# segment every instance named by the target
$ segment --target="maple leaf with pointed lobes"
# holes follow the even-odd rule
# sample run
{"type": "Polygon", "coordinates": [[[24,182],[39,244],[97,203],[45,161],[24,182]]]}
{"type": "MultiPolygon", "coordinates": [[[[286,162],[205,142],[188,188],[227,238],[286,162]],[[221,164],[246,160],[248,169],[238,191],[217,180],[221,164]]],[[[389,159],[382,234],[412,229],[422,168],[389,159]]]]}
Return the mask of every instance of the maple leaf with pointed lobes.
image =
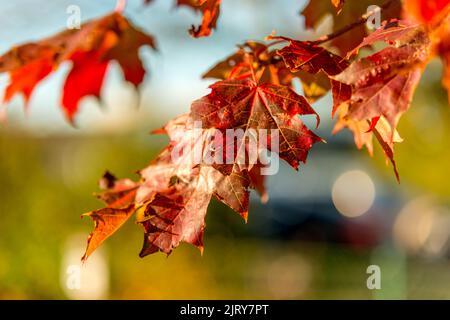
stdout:
{"type": "MultiPolygon", "coordinates": [[[[343,104],[347,105],[345,111],[341,110],[339,119],[334,130],[334,134],[345,127],[352,131],[354,135],[357,147],[360,148],[365,145],[371,155],[373,151],[372,142],[373,135],[378,140],[388,158],[390,159],[393,165],[395,174],[399,181],[399,177],[393,155],[393,144],[400,141],[397,133],[392,129],[385,119],[378,115],[371,118],[369,116],[370,121],[363,119],[353,119],[348,110],[348,104],[346,104],[352,97],[352,88],[350,84],[335,80],[332,77],[331,81],[333,100],[333,105],[332,116],[343,104]]],[[[349,65],[347,61],[321,47],[309,42],[296,41],[288,38],[281,38],[290,42],[290,45],[285,47],[278,51],[291,71],[301,70],[312,73],[324,72],[328,76],[333,77],[343,72],[347,72],[355,77],[355,81],[361,80],[361,75],[354,74],[353,71],[346,71],[349,65]]],[[[386,35],[372,34],[369,38],[359,46],[361,47],[382,39],[387,42],[386,35]]],[[[383,33],[380,28],[379,33],[383,33]]]]}
{"type": "MultiPolygon", "coordinates": [[[[225,176],[221,176],[213,173],[218,182],[216,187],[215,194],[216,198],[240,214],[246,221],[248,206],[248,197],[247,188],[255,189],[260,195],[263,203],[267,202],[268,196],[265,184],[265,176],[260,171],[266,167],[259,161],[249,166],[248,170],[243,170],[233,161],[232,165],[213,163],[210,165],[225,176]]],[[[199,148],[203,150],[210,148],[215,149],[214,156],[218,155],[219,159],[226,160],[229,155],[237,155],[238,145],[239,141],[229,141],[224,131],[215,130],[220,132],[219,137],[210,133],[203,137],[197,136],[194,130],[202,130],[199,128],[193,128],[192,119],[191,114],[186,114],[178,117],[169,122],[166,126],[152,132],[160,134],[167,134],[170,138],[172,147],[179,147],[197,140],[203,143],[211,136],[220,141],[209,141],[206,145],[198,147],[182,148],[180,149],[195,153],[197,151],[191,149],[199,148]]],[[[178,163],[178,170],[181,165],[195,166],[200,161],[195,159],[195,155],[191,153],[187,157],[186,155],[178,163]]],[[[154,185],[155,176],[147,180],[150,185],[154,185]]],[[[168,155],[162,153],[159,158],[161,160],[168,155]]],[[[144,189],[144,197],[150,191],[144,189]]],[[[202,153],[199,158],[203,157],[202,153]]]]}
{"type": "MultiPolygon", "coordinates": [[[[143,182],[136,199],[138,203],[143,203],[147,201],[152,192],[156,191],[162,185],[171,184],[170,180],[174,177],[177,177],[176,181],[186,181],[190,179],[193,171],[197,166],[214,167],[215,163],[205,163],[204,160],[211,149],[217,149],[218,143],[223,145],[223,141],[217,141],[214,139],[223,139],[223,136],[216,137],[216,129],[212,128],[205,130],[194,126],[194,120],[190,114],[184,114],[172,120],[162,129],[158,130],[158,133],[166,133],[170,139],[169,147],[164,150],[152,164],[140,172],[143,182]]],[[[221,201],[240,214],[244,217],[247,215],[248,207],[248,188],[250,184],[249,178],[246,170],[233,170],[229,172],[224,176],[217,174],[215,170],[208,171],[210,179],[215,182],[212,190],[217,199],[221,201]]],[[[237,169],[236,165],[233,169],[237,169]]]]}
{"type": "Polygon", "coordinates": [[[337,81],[342,82],[352,87],[352,95],[349,101],[349,116],[357,120],[371,119],[381,116],[385,117],[392,128],[396,128],[399,118],[409,107],[415,89],[419,81],[423,68],[430,56],[430,41],[426,33],[420,26],[412,27],[407,23],[389,23],[383,28],[378,29],[363,41],[361,45],[351,52],[356,53],[360,47],[372,44],[377,41],[386,41],[390,46],[376,53],[353,62],[348,68],[338,75],[332,77],[337,81]],[[410,33],[414,34],[413,38],[410,33]]]}
{"type": "Polygon", "coordinates": [[[380,116],[384,116],[392,127],[396,127],[400,117],[409,107],[415,89],[419,81],[422,72],[420,66],[415,66],[413,61],[411,61],[411,47],[405,47],[401,49],[391,48],[387,48],[367,58],[362,59],[356,63],[351,64],[349,68],[334,79],[352,86],[352,94],[350,100],[349,115],[357,120],[371,119],[380,116]],[[406,63],[410,63],[410,69],[408,70],[402,66],[406,63]]]}
{"type": "Polygon", "coordinates": [[[285,37],[271,37],[271,39],[278,40],[285,40],[290,44],[279,50],[278,53],[284,60],[286,64],[291,71],[295,71],[302,70],[306,72],[314,74],[322,71],[329,75],[335,75],[343,71],[348,65],[347,61],[339,56],[330,52],[324,48],[309,41],[298,41],[285,37]]]}
{"type": "Polygon", "coordinates": [[[240,128],[246,132],[250,129],[279,130],[279,156],[297,170],[299,162],[305,162],[309,151],[313,144],[323,140],[305,126],[298,116],[303,115],[316,115],[318,124],[319,117],[309,104],[304,97],[300,96],[288,87],[269,84],[258,85],[255,80],[249,79],[242,80],[226,80],[218,82],[212,85],[210,94],[194,102],[191,107],[192,116],[195,120],[199,120],[207,128],[213,127],[221,129],[240,128]]]}
{"type": "Polygon", "coordinates": [[[335,129],[335,132],[346,126],[354,133],[356,146],[366,145],[370,153],[372,153],[372,134],[376,137],[387,157],[392,162],[397,179],[399,178],[394,159],[394,143],[400,142],[396,128],[401,115],[409,108],[415,89],[420,79],[423,68],[430,57],[430,41],[426,32],[422,27],[405,21],[391,21],[375,31],[363,40],[361,44],[349,52],[349,56],[357,54],[360,48],[371,45],[376,42],[381,41],[386,42],[389,46],[380,51],[351,63],[349,67],[339,74],[332,77],[337,81],[350,85],[352,89],[351,98],[341,104],[342,108],[340,117],[335,129]]]}
{"type": "Polygon", "coordinates": [[[136,221],[143,225],[145,231],[143,247],[139,255],[143,257],[149,254],[161,251],[168,254],[183,241],[199,247],[201,251],[203,247],[203,233],[205,224],[204,220],[207,212],[207,208],[212,196],[212,191],[209,186],[207,178],[201,172],[204,168],[197,167],[193,169],[192,176],[188,181],[180,181],[171,186],[152,195],[151,199],[145,206],[144,216],[136,221]]]}
{"type": "Polygon", "coordinates": [[[143,225],[145,231],[143,248],[140,253],[140,257],[159,251],[170,253],[181,241],[193,244],[203,250],[203,240],[204,220],[210,200],[213,196],[237,212],[246,220],[247,216],[249,199],[249,179],[246,171],[236,172],[226,176],[207,164],[195,161],[196,149],[200,154],[202,159],[210,147],[211,142],[208,138],[214,133],[214,129],[196,132],[193,126],[193,122],[189,115],[183,115],[173,120],[163,129],[169,136],[171,140],[170,144],[151,165],[140,172],[143,179],[142,186],[138,192],[136,202],[145,206],[143,212],[136,220],[143,225]],[[183,151],[177,157],[174,153],[177,148],[183,151]]]}
{"type": "MultiPolygon", "coordinates": [[[[348,62],[339,56],[330,52],[324,48],[309,41],[298,41],[284,37],[271,37],[275,40],[280,39],[289,42],[289,45],[279,50],[278,53],[283,59],[287,67],[293,72],[303,71],[303,72],[315,75],[324,73],[327,78],[338,74],[345,70],[348,66],[348,62]]],[[[333,80],[331,77],[329,81],[331,87],[333,98],[332,117],[334,115],[337,109],[342,103],[350,98],[351,94],[351,87],[344,83],[333,80]]]]}
{"type": "Polygon", "coordinates": [[[5,90],[4,101],[8,102],[16,93],[22,93],[27,103],[36,85],[53,71],[57,69],[61,63],[68,61],[72,62],[72,67],[65,81],[62,99],[62,108],[68,120],[72,123],[80,101],[85,96],[92,95],[99,98],[101,89],[108,65],[111,60],[116,60],[123,71],[125,79],[136,87],[143,81],[145,70],[138,55],[139,48],[146,45],[156,49],[154,39],[133,27],[129,21],[119,13],[113,13],[104,17],[84,23],[79,30],[67,30],[49,38],[37,42],[24,44],[12,49],[0,57],[0,72],[8,72],[10,76],[10,83],[5,90]]]}
{"type": "Polygon", "coordinates": [[[315,101],[325,95],[330,89],[330,82],[327,76],[321,73],[312,74],[299,70],[293,72],[288,69],[282,59],[277,53],[277,50],[270,50],[269,46],[259,42],[250,41],[238,46],[238,50],[234,53],[223,60],[219,62],[204,74],[202,78],[213,78],[222,80],[229,79],[234,79],[251,78],[253,72],[259,75],[258,83],[268,83],[276,85],[283,85],[292,87],[292,82],[295,78],[299,79],[302,85],[304,95],[310,103],[315,101]],[[249,55],[251,58],[251,66],[248,60],[249,55]]]}
{"type": "Polygon", "coordinates": [[[85,261],[95,250],[101,244],[121,227],[131,216],[135,211],[135,206],[134,201],[139,184],[127,179],[117,180],[114,176],[107,172],[100,181],[100,187],[106,190],[96,196],[105,203],[107,207],[84,214],[84,216],[88,216],[92,218],[95,224],[94,231],[90,234],[88,238],[86,251],[81,260],[85,261]]]}
{"type": "Polygon", "coordinates": [[[201,12],[203,16],[201,25],[197,27],[192,26],[189,32],[194,38],[209,36],[211,33],[212,29],[215,29],[220,12],[220,6],[221,0],[177,0],[177,6],[186,6],[192,8],[193,10],[201,12]]]}
{"type": "MultiPolygon", "coordinates": [[[[305,26],[308,28],[315,28],[328,14],[332,13],[333,23],[333,31],[337,31],[342,29],[353,23],[357,19],[367,13],[368,7],[374,5],[382,6],[386,2],[379,0],[346,0],[340,11],[336,11],[334,6],[331,1],[323,0],[310,0],[307,6],[303,9],[301,13],[305,18],[305,26]]],[[[362,23],[351,30],[352,31],[341,35],[331,40],[331,45],[337,49],[341,55],[345,55],[350,50],[356,47],[362,40],[366,34],[366,26],[362,23]]],[[[389,0],[389,6],[381,12],[381,21],[387,20],[400,17],[401,9],[401,0],[389,0]]]]}
{"type": "MultiPolygon", "coordinates": [[[[225,176],[210,166],[199,165],[192,168],[188,174],[182,170],[178,175],[171,176],[170,181],[165,189],[161,186],[156,190],[146,197],[143,214],[138,217],[137,222],[142,224],[145,230],[144,243],[140,256],[142,257],[155,252],[160,251],[168,254],[183,241],[194,245],[203,250],[203,233],[205,226],[204,220],[207,212],[207,208],[213,196],[239,213],[246,221],[248,212],[249,194],[248,188],[249,186],[248,179],[245,172],[235,173],[225,176]]],[[[160,175],[160,168],[156,165],[145,169],[143,176],[145,180],[151,182],[155,175],[160,175]]],[[[177,174],[177,170],[172,173],[177,174]]]]}

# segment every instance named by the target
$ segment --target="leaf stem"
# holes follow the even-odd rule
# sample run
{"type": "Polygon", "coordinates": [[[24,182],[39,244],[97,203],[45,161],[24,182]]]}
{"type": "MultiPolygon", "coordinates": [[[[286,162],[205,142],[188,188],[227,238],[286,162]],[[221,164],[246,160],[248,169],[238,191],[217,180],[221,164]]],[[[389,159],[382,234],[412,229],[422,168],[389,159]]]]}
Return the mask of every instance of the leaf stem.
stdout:
{"type": "Polygon", "coordinates": [[[127,2],[127,0],[117,0],[117,3],[115,8],[115,12],[122,13],[124,10],[126,6],[127,2]]]}
{"type": "Polygon", "coordinates": [[[398,0],[388,0],[378,8],[370,11],[361,16],[358,20],[348,25],[343,28],[336,31],[327,35],[321,37],[315,41],[312,41],[316,44],[321,44],[329,41],[340,36],[345,33],[363,24],[374,14],[382,10],[384,10],[388,8],[393,2],[398,0]]]}

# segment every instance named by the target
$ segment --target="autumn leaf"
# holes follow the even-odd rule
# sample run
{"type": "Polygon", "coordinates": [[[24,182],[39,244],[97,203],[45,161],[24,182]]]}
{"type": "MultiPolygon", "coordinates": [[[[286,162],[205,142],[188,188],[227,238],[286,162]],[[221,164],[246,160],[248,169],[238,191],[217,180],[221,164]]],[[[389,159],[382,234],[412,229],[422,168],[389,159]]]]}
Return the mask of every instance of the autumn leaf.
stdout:
{"type": "Polygon", "coordinates": [[[123,208],[110,208],[108,207],[93,211],[84,215],[91,217],[95,222],[95,227],[93,231],[88,238],[88,244],[85,253],[81,259],[85,262],[89,256],[94,252],[97,247],[101,244],[121,227],[130,217],[134,213],[135,209],[134,205],[130,205],[129,207],[123,208]]]}
{"type": "Polygon", "coordinates": [[[353,132],[356,144],[360,149],[363,144],[372,154],[372,134],[376,137],[387,157],[392,162],[397,179],[399,178],[394,159],[394,142],[400,142],[396,128],[402,114],[408,110],[415,90],[419,82],[424,66],[430,57],[431,43],[425,30],[419,25],[415,25],[405,21],[391,21],[375,31],[367,37],[353,50],[349,52],[349,56],[356,55],[360,48],[371,45],[382,40],[389,46],[380,51],[351,63],[343,72],[333,77],[333,79],[351,86],[351,95],[349,99],[341,103],[340,117],[334,131],[339,131],[342,127],[347,127],[353,132]]]}
{"type": "Polygon", "coordinates": [[[352,95],[349,101],[349,116],[359,121],[384,116],[392,128],[396,128],[399,118],[409,107],[415,89],[420,79],[422,71],[430,54],[430,42],[424,30],[418,27],[411,30],[403,25],[393,24],[387,27],[378,29],[363,41],[353,52],[357,52],[360,46],[370,45],[379,40],[386,41],[392,45],[374,54],[360,59],[352,64],[340,74],[333,77],[337,81],[344,83],[352,87],[352,95]],[[397,34],[396,41],[391,40],[397,34]],[[412,32],[415,36],[411,37],[412,32]]]}
{"type": "Polygon", "coordinates": [[[259,42],[249,41],[238,46],[238,50],[234,53],[223,60],[219,62],[204,74],[202,78],[212,78],[224,80],[227,79],[238,79],[251,77],[253,71],[257,75],[259,83],[268,83],[276,85],[292,86],[293,79],[299,79],[302,85],[305,98],[311,103],[325,95],[331,88],[329,78],[321,73],[312,74],[302,70],[292,71],[285,64],[276,49],[270,49],[269,45],[259,42]],[[251,58],[251,67],[246,59],[249,55],[251,58]]]}
{"type": "Polygon", "coordinates": [[[286,85],[290,85],[293,78],[298,77],[298,75],[292,73],[287,69],[282,61],[281,57],[277,55],[276,50],[271,50],[268,45],[260,42],[248,41],[243,44],[239,45],[237,51],[223,60],[219,62],[203,75],[203,78],[212,78],[224,80],[227,79],[239,79],[250,78],[253,74],[257,75],[259,83],[266,83],[286,85]]]}
{"type": "Polygon", "coordinates": [[[123,71],[125,80],[137,87],[142,83],[145,74],[145,70],[138,55],[139,48],[146,45],[156,49],[154,38],[137,29],[124,17],[118,13],[113,13],[102,18],[84,23],[79,30],[67,30],[49,38],[36,42],[23,44],[10,50],[0,57],[0,72],[8,72],[10,76],[10,82],[5,91],[4,101],[8,103],[15,94],[22,93],[27,103],[37,84],[66,61],[72,62],[72,67],[65,81],[62,99],[62,108],[68,120],[72,122],[82,98],[89,95],[99,98],[103,82],[109,62],[113,60],[117,61],[123,71]]]}
{"type": "MultiPolygon", "coordinates": [[[[193,171],[197,172],[197,175],[205,171],[199,172],[195,169],[199,166],[209,167],[213,168],[216,163],[205,163],[204,159],[209,155],[211,150],[216,148],[219,143],[223,145],[224,136],[217,136],[217,132],[216,128],[203,129],[202,127],[195,127],[194,120],[189,113],[178,117],[170,121],[162,130],[158,130],[158,133],[164,133],[168,135],[170,139],[169,147],[164,150],[151,165],[140,171],[143,181],[141,188],[138,191],[136,201],[141,204],[146,202],[151,196],[152,192],[159,190],[161,185],[173,185],[173,182],[192,180],[193,171]],[[176,180],[172,180],[175,176],[176,180]]],[[[248,188],[250,183],[246,170],[240,171],[235,170],[228,172],[226,176],[217,173],[216,170],[208,170],[208,178],[212,181],[214,181],[212,191],[218,199],[243,216],[247,215],[248,207],[248,188]]],[[[236,165],[233,169],[237,169],[236,165]]]]}
{"type": "Polygon", "coordinates": [[[197,12],[201,12],[203,16],[201,25],[197,27],[192,26],[189,32],[195,38],[208,36],[211,34],[212,30],[216,28],[217,21],[220,13],[220,4],[221,0],[177,0],[177,6],[186,6],[191,8],[197,12]]]}
{"type": "Polygon", "coordinates": [[[218,82],[212,85],[210,94],[192,104],[192,115],[194,119],[201,121],[206,128],[213,127],[221,129],[234,128],[241,128],[246,132],[251,129],[256,130],[279,130],[280,134],[279,141],[279,156],[297,170],[299,162],[305,162],[310,148],[321,139],[306,127],[300,119],[299,115],[315,115],[319,119],[315,112],[304,97],[300,96],[288,87],[269,84],[258,85],[254,80],[245,79],[243,80],[226,80],[218,82]]]}
{"type": "MultiPolygon", "coordinates": [[[[311,75],[323,74],[329,81],[332,90],[333,100],[332,114],[333,116],[339,106],[350,98],[351,92],[350,86],[344,83],[337,81],[329,77],[339,74],[344,71],[348,66],[348,62],[341,57],[312,42],[306,41],[298,41],[284,37],[274,37],[273,40],[281,39],[289,42],[289,45],[282,48],[278,52],[291,72],[295,72],[302,71],[311,75]]],[[[323,84],[322,88],[327,88],[323,84]]],[[[313,84],[318,83],[315,80],[313,84]]]]}
{"type": "MultiPolygon", "coordinates": [[[[34,89],[39,82],[52,72],[53,68],[53,51],[44,49],[39,53],[41,57],[27,63],[22,67],[12,67],[16,69],[10,73],[10,84],[6,87],[3,100],[4,102],[8,102],[18,93],[22,93],[25,100],[25,106],[27,107],[31,96],[34,89]]],[[[0,58],[0,72],[5,72],[10,70],[8,64],[13,64],[13,62],[7,62],[6,59],[0,58]]],[[[32,50],[33,46],[28,46],[26,47],[32,50]]]]}
{"type": "Polygon", "coordinates": [[[376,122],[376,124],[370,124],[370,129],[373,133],[384,152],[387,159],[389,159],[392,164],[395,176],[398,182],[400,182],[400,178],[396,163],[394,157],[394,144],[404,141],[398,134],[397,130],[391,127],[381,116],[376,122]]]}
{"type": "Polygon", "coordinates": [[[352,86],[352,93],[349,104],[349,115],[353,118],[357,120],[371,119],[380,116],[384,116],[392,127],[396,127],[400,117],[409,107],[415,89],[419,81],[422,72],[420,66],[414,67],[414,63],[411,59],[411,47],[405,47],[401,49],[387,48],[369,57],[352,64],[342,73],[335,77],[336,80],[352,86]],[[408,70],[402,66],[408,62],[412,67],[408,70]]]}
{"type": "Polygon", "coordinates": [[[247,219],[249,195],[248,189],[249,185],[245,172],[240,175],[225,176],[210,166],[206,165],[195,166],[191,168],[187,168],[180,164],[166,164],[158,162],[144,170],[142,174],[144,181],[139,200],[145,199],[143,206],[143,213],[137,217],[137,222],[143,225],[145,231],[143,247],[140,254],[141,257],[159,251],[169,253],[182,242],[189,243],[198,247],[203,251],[203,234],[205,226],[204,220],[206,215],[208,206],[213,196],[239,213],[243,218],[247,219]],[[154,179],[161,181],[161,174],[169,178],[162,185],[154,186],[154,179]]]}
{"type": "MultiPolygon", "coordinates": [[[[379,86],[374,86],[370,92],[367,86],[366,91],[357,91],[352,83],[360,83],[366,79],[368,83],[374,79],[368,81],[368,77],[377,69],[375,65],[363,69],[365,73],[357,73],[357,63],[349,65],[347,61],[321,47],[309,42],[296,41],[291,39],[285,39],[291,43],[278,51],[291,71],[301,70],[312,73],[322,72],[331,77],[333,100],[333,115],[340,107],[340,115],[334,130],[334,134],[343,128],[347,128],[353,132],[357,147],[366,146],[371,155],[373,151],[372,141],[374,135],[382,147],[386,155],[392,162],[397,180],[399,177],[394,158],[394,142],[401,142],[398,134],[395,130],[395,126],[389,123],[382,114],[368,114],[378,108],[386,106],[379,100],[374,99],[372,104],[367,106],[365,115],[359,118],[350,111],[355,110],[364,112],[363,108],[350,103],[352,98],[357,101],[361,101],[361,105],[372,101],[379,86]],[[349,82],[341,81],[340,76],[353,79],[349,82]],[[362,96],[363,92],[368,96],[362,96]]],[[[393,109],[399,107],[393,104],[401,98],[405,109],[409,106],[411,96],[416,84],[412,78],[410,84],[406,84],[399,90],[395,90],[395,83],[399,82],[404,79],[400,77],[391,84],[393,88],[386,86],[393,92],[398,92],[396,97],[389,92],[384,92],[387,98],[397,99],[390,104],[387,114],[393,109]],[[407,88],[403,93],[402,88],[407,88]]],[[[364,46],[369,45],[379,40],[389,41],[383,33],[383,29],[379,29],[379,34],[375,33],[370,36],[355,51],[364,46]]],[[[405,39],[397,44],[405,44],[405,39]]],[[[417,73],[415,80],[418,80],[417,73]]]]}
{"type": "Polygon", "coordinates": [[[289,45],[279,50],[278,49],[278,54],[283,57],[286,64],[291,71],[295,71],[302,70],[306,72],[314,74],[322,71],[329,75],[335,75],[343,71],[347,67],[348,63],[338,55],[334,54],[320,46],[308,41],[298,41],[284,37],[273,37],[274,40],[281,39],[289,42],[289,45]]]}
{"type": "Polygon", "coordinates": [[[90,212],[84,215],[93,218],[95,225],[94,230],[88,238],[86,251],[82,259],[84,262],[95,250],[95,249],[120,228],[131,216],[135,211],[135,207],[134,202],[138,184],[128,179],[118,180],[112,175],[107,172],[100,181],[101,187],[106,190],[96,196],[106,203],[107,207],[90,212]]]}
{"type": "Polygon", "coordinates": [[[76,52],[69,58],[72,62],[72,68],[69,73],[64,84],[63,90],[62,105],[68,119],[72,122],[74,116],[78,110],[78,106],[81,99],[86,96],[93,96],[99,99],[101,90],[108,65],[108,61],[102,61],[101,56],[98,52],[76,52]],[[87,82],[86,79],[90,79],[87,82]]]}
{"type": "Polygon", "coordinates": [[[143,225],[145,231],[143,247],[139,255],[143,257],[154,252],[161,251],[168,254],[183,241],[191,244],[203,249],[203,235],[205,224],[204,220],[206,215],[208,205],[212,196],[212,191],[209,187],[208,180],[201,171],[206,169],[196,167],[193,171],[192,176],[186,181],[180,181],[175,184],[155,193],[149,202],[146,203],[144,212],[142,217],[136,221],[143,225]]]}
{"type": "Polygon", "coordinates": [[[141,257],[157,251],[169,253],[183,241],[194,245],[203,250],[203,240],[204,220],[210,200],[213,196],[237,212],[245,219],[247,218],[249,195],[249,179],[246,171],[234,172],[229,175],[224,175],[210,165],[201,161],[195,161],[195,152],[199,151],[201,160],[210,149],[212,141],[208,138],[215,133],[215,129],[201,130],[197,134],[193,124],[193,119],[188,115],[183,115],[171,121],[164,129],[171,139],[169,147],[164,150],[152,164],[140,172],[142,179],[142,186],[138,191],[136,201],[144,207],[143,214],[138,216],[137,221],[143,225],[145,232],[143,248],[140,253],[141,257]],[[176,150],[182,150],[177,157],[176,150]]]}
{"type": "MultiPolygon", "coordinates": [[[[209,36],[211,34],[212,30],[216,28],[217,23],[220,13],[220,8],[221,0],[176,0],[176,6],[184,6],[190,8],[196,12],[200,12],[202,15],[202,21],[200,25],[196,27],[193,24],[189,30],[190,35],[196,38],[209,36]]],[[[144,4],[147,5],[153,2],[153,0],[144,0],[144,4]]]]}

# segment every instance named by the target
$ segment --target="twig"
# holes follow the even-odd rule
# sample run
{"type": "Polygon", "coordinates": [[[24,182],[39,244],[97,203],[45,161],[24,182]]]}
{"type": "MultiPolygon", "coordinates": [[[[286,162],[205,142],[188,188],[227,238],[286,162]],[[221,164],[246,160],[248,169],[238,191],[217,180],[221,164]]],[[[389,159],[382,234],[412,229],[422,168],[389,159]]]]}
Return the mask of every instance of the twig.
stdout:
{"type": "Polygon", "coordinates": [[[366,23],[367,20],[374,14],[382,10],[384,10],[388,8],[394,1],[399,1],[397,0],[389,0],[380,6],[380,7],[368,12],[360,17],[358,20],[348,25],[343,28],[325,36],[321,37],[315,41],[312,41],[316,44],[321,44],[329,41],[340,36],[345,33],[357,27],[362,24],[366,23]]]}

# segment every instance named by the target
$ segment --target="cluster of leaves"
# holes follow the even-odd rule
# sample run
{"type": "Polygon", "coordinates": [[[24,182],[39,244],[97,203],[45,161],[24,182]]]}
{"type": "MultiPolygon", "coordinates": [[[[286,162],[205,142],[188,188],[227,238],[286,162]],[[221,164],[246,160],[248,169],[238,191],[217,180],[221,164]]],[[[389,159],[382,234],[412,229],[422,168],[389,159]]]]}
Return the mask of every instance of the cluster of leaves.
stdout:
{"type": "Polygon", "coordinates": [[[126,180],[117,181],[106,176],[107,182],[102,184],[108,187],[99,197],[106,202],[107,207],[87,214],[95,220],[95,229],[89,238],[87,251],[84,260],[105,239],[136,211],[136,221],[144,226],[145,236],[141,257],[157,251],[169,253],[182,241],[190,243],[203,248],[202,236],[205,224],[204,220],[209,203],[213,196],[247,219],[249,200],[249,189],[259,190],[263,200],[267,198],[264,183],[264,175],[260,174],[264,166],[260,163],[248,164],[238,161],[237,156],[244,154],[239,150],[247,150],[246,133],[252,129],[280,130],[280,143],[279,156],[297,169],[300,162],[305,162],[309,149],[321,139],[306,127],[298,115],[316,114],[307,100],[293,91],[289,86],[260,82],[264,70],[255,70],[253,66],[254,62],[249,56],[245,56],[245,62],[239,65],[233,75],[212,85],[210,94],[192,103],[190,113],[178,117],[157,131],[169,135],[170,143],[149,166],[140,172],[141,180],[137,184],[126,180]],[[209,153],[211,157],[220,156],[233,147],[232,160],[225,163],[202,161],[198,163],[193,161],[197,149],[202,160],[209,153]],[[235,128],[244,130],[244,135],[240,138],[227,139],[225,134],[216,135],[216,130],[223,131],[235,128]],[[200,120],[203,126],[198,135],[193,124],[200,120]],[[178,156],[174,156],[175,150],[182,150],[178,156]]]}
{"type": "MultiPolygon", "coordinates": [[[[106,239],[116,231],[134,214],[144,229],[144,243],[140,257],[159,251],[169,253],[182,242],[190,243],[202,249],[207,208],[212,198],[216,198],[247,219],[250,189],[258,190],[263,201],[267,201],[262,163],[244,164],[238,156],[248,156],[250,131],[261,129],[280,132],[278,155],[296,170],[305,161],[312,146],[322,140],[302,122],[301,116],[312,115],[318,117],[311,104],[331,90],[333,104],[329,113],[337,118],[334,133],[346,128],[353,133],[356,146],[373,152],[373,140],[378,141],[394,168],[395,174],[399,178],[394,159],[394,144],[402,140],[396,129],[402,114],[407,111],[425,66],[433,57],[440,56],[444,65],[443,86],[450,92],[450,5],[448,0],[390,0],[379,4],[383,21],[382,25],[371,33],[363,25],[377,10],[366,12],[368,7],[378,3],[372,0],[312,0],[302,12],[307,27],[315,27],[327,13],[333,17],[333,33],[313,41],[303,41],[272,35],[264,41],[247,41],[234,52],[207,72],[203,77],[217,79],[209,94],[193,102],[189,112],[174,119],[156,132],[167,134],[170,142],[150,165],[139,172],[141,179],[137,182],[126,179],[118,180],[108,172],[101,180],[102,192],[97,196],[107,204],[104,208],[87,213],[95,222],[95,227],[89,238],[84,260],[106,239]],[[222,165],[213,161],[193,162],[199,151],[201,158],[229,154],[231,147],[233,158],[222,165]],[[230,129],[244,130],[244,136],[230,141],[223,135],[216,134],[230,129]],[[292,84],[295,78],[302,82],[304,97],[295,92],[292,84]],[[369,54],[361,55],[362,48],[372,50],[369,54]],[[199,134],[196,129],[196,123],[202,123],[199,134]],[[381,43],[382,50],[374,50],[381,43]]],[[[65,83],[62,104],[68,119],[72,120],[81,98],[87,95],[99,96],[107,65],[112,60],[117,60],[122,69],[126,80],[137,86],[143,81],[144,71],[137,51],[143,44],[155,48],[154,38],[136,29],[120,13],[116,12],[103,18],[85,23],[79,31],[66,31],[48,39],[14,48],[0,58],[0,72],[9,72],[12,80],[5,93],[5,101],[20,91],[29,99],[34,86],[64,61],[72,61],[73,65],[65,83]]],[[[177,0],[176,5],[189,7],[203,14],[202,25],[190,29],[193,37],[208,36],[216,25],[220,9],[220,0],[177,0]]]]}

